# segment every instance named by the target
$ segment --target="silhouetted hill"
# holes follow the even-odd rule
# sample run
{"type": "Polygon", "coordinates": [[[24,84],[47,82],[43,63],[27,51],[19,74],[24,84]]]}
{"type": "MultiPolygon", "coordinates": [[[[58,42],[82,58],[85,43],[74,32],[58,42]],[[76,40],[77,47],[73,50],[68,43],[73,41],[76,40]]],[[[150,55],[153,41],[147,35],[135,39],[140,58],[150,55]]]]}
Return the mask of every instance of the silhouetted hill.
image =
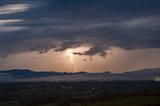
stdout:
{"type": "Polygon", "coordinates": [[[45,77],[52,76],[67,75],[71,73],[67,73],[53,72],[44,72],[46,71],[42,72],[37,72],[29,70],[24,69],[26,70],[14,69],[12,70],[0,71],[0,74],[8,74],[14,77],[15,78],[30,78],[45,77]]]}
{"type": "Polygon", "coordinates": [[[122,80],[153,80],[160,77],[160,68],[156,68],[158,69],[147,69],[130,72],[118,73],[112,73],[107,71],[102,73],[94,73],[80,72],[74,73],[62,72],[64,73],[58,72],[44,72],[46,71],[37,72],[29,70],[24,70],[16,69],[12,70],[0,71],[0,82],[11,81],[46,81],[88,81],[92,80],[91,81],[95,80],[100,81],[105,81],[122,80]]]}

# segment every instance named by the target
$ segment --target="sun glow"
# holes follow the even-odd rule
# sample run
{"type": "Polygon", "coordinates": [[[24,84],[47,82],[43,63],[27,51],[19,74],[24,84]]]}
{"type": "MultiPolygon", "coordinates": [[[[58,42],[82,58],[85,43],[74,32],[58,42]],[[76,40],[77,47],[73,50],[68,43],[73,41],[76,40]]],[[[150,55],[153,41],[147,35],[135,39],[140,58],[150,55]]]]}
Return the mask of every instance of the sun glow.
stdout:
{"type": "Polygon", "coordinates": [[[69,49],[67,51],[67,57],[69,61],[73,64],[74,72],[77,72],[76,65],[74,60],[73,51],[69,49]]]}
{"type": "Polygon", "coordinates": [[[69,49],[68,51],[67,49],[67,53],[68,59],[72,62],[74,62],[73,55],[72,51],[69,49]]]}

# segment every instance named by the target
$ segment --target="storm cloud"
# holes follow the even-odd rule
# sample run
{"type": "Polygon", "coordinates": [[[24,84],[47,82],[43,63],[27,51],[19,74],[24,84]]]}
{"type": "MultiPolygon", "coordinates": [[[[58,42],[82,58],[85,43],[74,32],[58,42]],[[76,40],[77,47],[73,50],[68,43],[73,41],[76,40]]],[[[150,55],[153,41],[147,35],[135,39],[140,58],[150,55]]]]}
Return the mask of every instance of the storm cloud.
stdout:
{"type": "Polygon", "coordinates": [[[119,0],[67,0],[33,0],[35,1],[27,0],[7,0],[3,1],[0,1],[0,55],[3,56],[21,52],[37,51],[40,53],[44,53],[52,49],[56,51],[63,51],[70,48],[76,48],[85,45],[91,48],[88,51],[75,53],[73,54],[82,55],[87,55],[91,56],[97,54],[98,54],[104,57],[107,55],[107,51],[112,47],[119,47],[128,50],[138,49],[143,48],[160,48],[160,6],[159,8],[160,2],[159,0],[119,0]]]}

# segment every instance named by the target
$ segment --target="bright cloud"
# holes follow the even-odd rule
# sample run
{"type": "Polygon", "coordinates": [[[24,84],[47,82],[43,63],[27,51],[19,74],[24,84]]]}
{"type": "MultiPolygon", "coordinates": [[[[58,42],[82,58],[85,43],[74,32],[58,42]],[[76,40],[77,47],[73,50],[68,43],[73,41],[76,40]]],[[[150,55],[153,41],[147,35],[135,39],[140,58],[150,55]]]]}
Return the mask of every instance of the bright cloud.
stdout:
{"type": "Polygon", "coordinates": [[[10,20],[0,20],[0,25],[4,25],[13,23],[22,22],[24,20],[18,19],[14,19],[10,20]]]}
{"type": "Polygon", "coordinates": [[[2,26],[4,27],[0,27],[0,32],[4,32],[2,33],[7,32],[16,31],[25,29],[27,27],[8,27],[10,26],[6,27],[8,26],[2,26]]]}
{"type": "Polygon", "coordinates": [[[21,30],[26,28],[25,27],[19,26],[10,26],[10,24],[14,24],[19,22],[23,22],[25,20],[17,19],[13,19],[9,20],[0,20],[0,32],[8,32],[21,30]]]}
{"type": "Polygon", "coordinates": [[[9,4],[7,5],[1,6],[0,9],[0,14],[8,14],[20,12],[27,11],[25,10],[29,9],[30,5],[28,4],[9,4]]]}

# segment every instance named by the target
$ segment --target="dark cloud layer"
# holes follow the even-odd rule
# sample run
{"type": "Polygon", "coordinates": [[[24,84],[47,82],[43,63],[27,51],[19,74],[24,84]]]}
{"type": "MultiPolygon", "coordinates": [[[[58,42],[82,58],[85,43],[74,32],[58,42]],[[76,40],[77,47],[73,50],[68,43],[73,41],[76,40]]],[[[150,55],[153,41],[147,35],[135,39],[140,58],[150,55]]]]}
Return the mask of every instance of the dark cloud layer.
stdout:
{"type": "Polygon", "coordinates": [[[160,48],[160,6],[159,8],[160,2],[159,0],[99,0],[33,0],[0,0],[0,53],[3,57],[13,53],[23,52],[30,51],[37,51],[40,53],[44,53],[51,49],[55,49],[55,51],[63,51],[69,48],[75,48],[83,45],[87,45],[91,48],[88,51],[75,53],[73,54],[84,55],[93,55],[98,54],[104,57],[107,53],[105,52],[112,47],[121,47],[128,50],[142,48],[160,48]]]}

